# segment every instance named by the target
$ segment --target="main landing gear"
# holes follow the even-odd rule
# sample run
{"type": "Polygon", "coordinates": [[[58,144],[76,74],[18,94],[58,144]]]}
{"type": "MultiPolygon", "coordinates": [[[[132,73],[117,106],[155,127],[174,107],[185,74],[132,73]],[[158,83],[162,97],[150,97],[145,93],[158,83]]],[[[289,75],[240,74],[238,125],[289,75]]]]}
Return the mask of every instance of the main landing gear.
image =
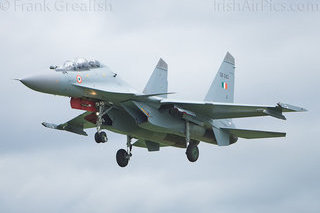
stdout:
{"type": "Polygon", "coordinates": [[[100,101],[102,102],[97,102],[96,105],[98,107],[99,111],[97,113],[97,119],[96,123],[97,127],[97,132],[95,134],[95,141],[98,143],[106,143],[108,140],[107,134],[103,131],[101,131],[101,127],[104,121],[103,116],[108,113],[111,109],[111,107],[110,107],[106,109],[104,102],[100,101]]]}
{"type": "Polygon", "coordinates": [[[197,145],[195,144],[189,144],[186,150],[186,154],[188,159],[190,162],[194,162],[198,160],[197,159],[199,158],[199,149],[197,145]]]}
{"type": "Polygon", "coordinates": [[[199,157],[199,149],[196,143],[190,142],[190,125],[189,121],[186,121],[186,144],[187,148],[186,151],[187,159],[191,162],[196,162],[199,157]]]}
{"type": "MultiPolygon", "coordinates": [[[[98,143],[104,143],[108,141],[108,139],[107,134],[103,131],[101,131],[101,127],[104,122],[103,116],[107,114],[112,108],[113,107],[106,108],[104,102],[97,102],[96,105],[98,109],[97,115],[97,119],[96,123],[97,127],[97,131],[95,135],[95,141],[98,143]]],[[[186,148],[187,146],[186,152],[187,158],[190,162],[194,162],[198,160],[199,156],[199,150],[197,141],[191,140],[190,135],[190,125],[189,121],[186,121],[185,126],[186,148]]],[[[128,164],[132,156],[132,148],[131,137],[127,135],[127,149],[122,149],[118,150],[116,154],[116,158],[117,164],[121,167],[126,167],[128,164]]]]}
{"type": "Polygon", "coordinates": [[[120,167],[126,167],[128,165],[129,161],[132,156],[132,152],[131,154],[132,149],[131,138],[130,136],[127,136],[127,151],[123,149],[118,150],[116,156],[116,160],[117,162],[120,167]]]}

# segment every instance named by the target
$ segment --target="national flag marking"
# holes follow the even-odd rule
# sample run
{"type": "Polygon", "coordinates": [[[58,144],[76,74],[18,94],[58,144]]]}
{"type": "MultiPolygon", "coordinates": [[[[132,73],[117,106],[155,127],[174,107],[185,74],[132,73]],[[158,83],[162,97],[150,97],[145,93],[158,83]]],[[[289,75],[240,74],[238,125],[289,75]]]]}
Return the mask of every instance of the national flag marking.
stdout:
{"type": "Polygon", "coordinates": [[[222,82],[222,88],[226,90],[228,89],[228,84],[226,82],[222,82]]]}

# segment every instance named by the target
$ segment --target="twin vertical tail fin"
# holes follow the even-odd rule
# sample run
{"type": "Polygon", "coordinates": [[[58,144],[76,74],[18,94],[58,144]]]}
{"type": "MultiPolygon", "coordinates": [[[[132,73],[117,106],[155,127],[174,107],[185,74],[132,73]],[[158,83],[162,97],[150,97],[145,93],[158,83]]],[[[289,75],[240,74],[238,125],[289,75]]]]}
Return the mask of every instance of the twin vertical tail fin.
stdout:
{"type": "MultiPolygon", "coordinates": [[[[149,80],[143,91],[144,94],[150,94],[167,93],[168,91],[168,82],[167,78],[168,70],[168,66],[166,62],[162,59],[160,57],[160,59],[149,80]]],[[[165,94],[161,95],[158,96],[165,98],[168,96],[165,94]]]]}
{"type": "MultiPolygon", "coordinates": [[[[234,57],[228,52],[225,57],[214,80],[211,85],[207,94],[204,100],[207,101],[229,103],[234,103],[234,95],[235,61],[234,57]]],[[[168,93],[168,82],[167,78],[168,72],[168,65],[161,57],[149,80],[143,91],[144,94],[149,94],[168,93]]],[[[168,96],[165,94],[158,96],[165,98],[168,96]]]]}
{"type": "Polygon", "coordinates": [[[204,100],[207,101],[218,102],[229,103],[233,103],[234,101],[234,89],[235,67],[235,60],[233,56],[228,52],[225,57],[220,67],[218,72],[215,77],[204,100]]]}
{"type": "MultiPolygon", "coordinates": [[[[234,92],[235,70],[235,60],[233,56],[228,52],[225,57],[214,79],[204,100],[206,101],[215,102],[230,103],[234,103],[234,92]]],[[[212,120],[212,129],[214,133],[218,146],[227,146],[237,141],[237,137],[221,128],[225,126],[230,126],[235,127],[231,119],[225,119],[224,121],[220,121],[212,120]]]]}

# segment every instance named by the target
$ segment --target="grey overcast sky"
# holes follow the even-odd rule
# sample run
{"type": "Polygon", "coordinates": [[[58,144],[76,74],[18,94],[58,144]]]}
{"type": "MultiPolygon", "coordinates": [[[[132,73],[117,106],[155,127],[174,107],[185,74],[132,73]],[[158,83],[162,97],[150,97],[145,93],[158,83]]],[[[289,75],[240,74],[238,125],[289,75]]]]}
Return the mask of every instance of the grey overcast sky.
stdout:
{"type": "Polygon", "coordinates": [[[0,107],[1,118],[0,129],[0,212],[7,213],[23,212],[28,213],[47,212],[77,213],[92,212],[218,212],[223,213],[236,212],[240,213],[261,212],[306,212],[315,213],[320,211],[320,188],[319,93],[318,88],[320,76],[319,71],[320,1],[250,0],[207,0],[201,1],[129,0],[84,0],[80,1],[64,0],[40,1],[22,0],[0,0],[0,35],[1,89],[2,95],[0,107]],[[202,100],[227,50],[236,57],[236,75],[235,98],[237,103],[274,104],[280,101],[308,108],[308,113],[287,114],[287,122],[271,118],[259,118],[239,119],[235,121],[238,127],[288,132],[287,137],[278,139],[247,140],[241,139],[229,148],[200,143],[200,160],[192,164],[188,162],[183,149],[163,148],[160,152],[150,153],[143,149],[134,148],[133,157],[126,169],[119,168],[115,161],[115,154],[118,149],[125,147],[125,136],[108,133],[110,143],[99,145],[93,141],[94,130],[88,130],[89,138],[43,128],[40,122],[62,123],[82,112],[70,108],[69,99],[38,93],[11,79],[28,76],[39,73],[52,72],[48,67],[78,57],[94,57],[106,64],[138,90],[142,90],[159,58],[166,60],[169,65],[169,90],[177,93],[171,97],[192,100],[202,100]]]}

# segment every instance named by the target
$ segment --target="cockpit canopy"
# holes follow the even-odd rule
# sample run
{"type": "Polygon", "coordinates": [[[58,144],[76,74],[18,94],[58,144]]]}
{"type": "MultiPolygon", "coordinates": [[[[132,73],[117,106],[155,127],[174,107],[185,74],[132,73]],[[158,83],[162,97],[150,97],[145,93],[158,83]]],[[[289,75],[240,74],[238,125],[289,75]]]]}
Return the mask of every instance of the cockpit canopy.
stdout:
{"type": "Polygon", "coordinates": [[[66,61],[65,62],[62,66],[54,67],[53,68],[57,71],[86,71],[92,69],[99,68],[103,67],[99,61],[92,59],[88,60],[84,58],[78,58],[73,61],[70,60],[66,61]]]}

